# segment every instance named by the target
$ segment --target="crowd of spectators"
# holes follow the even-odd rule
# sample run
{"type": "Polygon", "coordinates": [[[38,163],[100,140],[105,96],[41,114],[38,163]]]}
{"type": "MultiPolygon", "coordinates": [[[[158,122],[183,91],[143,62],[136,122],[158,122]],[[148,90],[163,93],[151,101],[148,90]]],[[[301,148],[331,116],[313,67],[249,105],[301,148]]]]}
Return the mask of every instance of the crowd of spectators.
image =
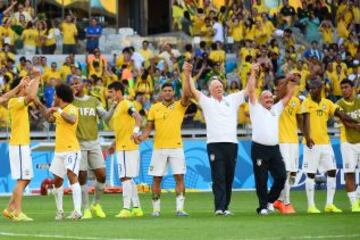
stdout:
{"type": "MultiPolygon", "coordinates": [[[[0,87],[2,93],[6,92],[14,78],[30,75],[37,69],[42,73],[42,82],[38,95],[47,106],[51,106],[54,94],[54,86],[59,82],[70,83],[73,78],[81,78],[86,85],[87,93],[97,97],[106,108],[109,104],[106,97],[106,86],[115,81],[120,81],[126,86],[126,97],[134,101],[136,107],[144,117],[151,104],[158,100],[161,85],[166,82],[173,83],[177,98],[181,96],[181,89],[184,78],[182,68],[184,61],[192,62],[194,66],[193,76],[198,88],[206,93],[208,80],[217,75],[222,81],[228,94],[239,91],[246,85],[251,64],[255,62],[261,63],[261,73],[257,83],[258,92],[266,89],[273,90],[273,79],[277,75],[293,72],[298,73],[300,84],[297,90],[297,95],[301,100],[308,96],[307,87],[310,80],[321,79],[325,86],[323,96],[335,101],[341,96],[339,82],[345,78],[351,79],[358,88],[360,83],[360,50],[359,45],[360,13],[358,0],[332,1],[332,5],[322,0],[302,0],[297,8],[289,4],[287,0],[276,10],[267,8],[261,0],[253,2],[238,0],[207,0],[175,1],[173,8],[173,29],[183,31],[194,38],[198,39],[196,44],[190,43],[182,47],[166,43],[154,44],[145,40],[140,48],[136,49],[132,46],[124,47],[121,53],[110,56],[102,53],[99,48],[99,39],[103,30],[94,17],[86,29],[86,47],[87,53],[84,61],[79,61],[78,56],[76,17],[70,13],[62,23],[58,24],[46,19],[40,20],[34,16],[34,10],[27,0],[23,6],[15,1],[0,10],[0,42],[1,52],[0,87]],[[47,54],[52,54],[56,49],[58,37],[62,39],[62,52],[67,55],[62,61],[47,63],[47,54]],[[16,54],[24,56],[16,62],[16,54]]],[[[191,127],[204,126],[201,110],[194,101],[187,111],[185,125],[191,127]]],[[[245,126],[250,124],[247,103],[239,107],[239,124],[245,126]]],[[[9,121],[6,107],[0,107],[0,126],[6,127],[9,121]]],[[[40,121],[34,121],[34,129],[40,130],[44,128],[40,121]]],[[[32,118],[38,119],[37,109],[32,109],[32,118]]],[[[103,129],[108,129],[105,124],[99,123],[103,129]]]]}

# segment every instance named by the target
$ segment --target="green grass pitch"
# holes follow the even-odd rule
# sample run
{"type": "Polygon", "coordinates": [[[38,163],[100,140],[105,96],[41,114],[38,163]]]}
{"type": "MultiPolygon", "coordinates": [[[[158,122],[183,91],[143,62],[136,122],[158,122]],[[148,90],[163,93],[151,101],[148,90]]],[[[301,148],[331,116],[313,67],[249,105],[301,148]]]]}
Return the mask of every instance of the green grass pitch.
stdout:
{"type": "MultiPolygon", "coordinates": [[[[335,204],[345,211],[341,214],[326,214],[310,215],[306,214],[306,197],[304,191],[293,191],[291,196],[298,213],[291,216],[284,216],[277,213],[267,216],[259,216],[254,212],[258,202],[254,192],[234,192],[231,209],[235,215],[227,217],[213,215],[212,203],[213,199],[211,193],[187,193],[185,206],[190,217],[175,217],[175,198],[174,193],[164,193],[161,198],[161,217],[157,218],[151,217],[151,193],[141,194],[141,200],[145,214],[143,218],[120,219],[114,218],[122,206],[122,199],[120,194],[112,194],[104,195],[102,203],[104,209],[108,216],[104,219],[96,219],[77,221],[65,220],[58,222],[54,221],[55,205],[53,196],[43,196],[25,197],[23,205],[24,212],[36,220],[30,223],[15,223],[1,217],[0,222],[0,239],[81,239],[85,240],[136,239],[230,239],[245,240],[312,239],[360,239],[360,214],[350,213],[349,202],[345,192],[339,190],[335,197],[335,204]]],[[[326,191],[316,191],[316,200],[318,208],[324,209],[326,191]]],[[[66,196],[64,200],[65,211],[69,212],[73,206],[71,196],[66,196]]],[[[4,209],[9,198],[1,196],[0,204],[4,209]]]]}

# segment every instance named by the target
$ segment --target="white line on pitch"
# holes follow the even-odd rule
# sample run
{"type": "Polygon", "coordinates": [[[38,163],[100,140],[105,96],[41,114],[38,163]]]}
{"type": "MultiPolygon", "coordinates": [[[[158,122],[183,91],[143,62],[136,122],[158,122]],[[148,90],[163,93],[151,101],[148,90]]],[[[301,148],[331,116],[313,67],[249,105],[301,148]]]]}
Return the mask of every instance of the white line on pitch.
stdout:
{"type": "Polygon", "coordinates": [[[340,239],[344,238],[347,239],[360,238],[360,234],[343,234],[341,235],[313,235],[295,236],[289,236],[283,237],[285,236],[273,237],[268,237],[250,238],[236,238],[239,240],[280,240],[284,239],[291,240],[298,240],[317,239],[340,239]]]}
{"type": "Polygon", "coordinates": [[[2,232],[0,232],[0,236],[15,237],[22,237],[27,238],[25,237],[41,238],[60,239],[65,239],[84,240],[134,240],[136,239],[120,238],[115,238],[95,237],[87,237],[75,236],[59,235],[39,234],[29,234],[23,233],[25,234],[20,233],[2,232]]]}

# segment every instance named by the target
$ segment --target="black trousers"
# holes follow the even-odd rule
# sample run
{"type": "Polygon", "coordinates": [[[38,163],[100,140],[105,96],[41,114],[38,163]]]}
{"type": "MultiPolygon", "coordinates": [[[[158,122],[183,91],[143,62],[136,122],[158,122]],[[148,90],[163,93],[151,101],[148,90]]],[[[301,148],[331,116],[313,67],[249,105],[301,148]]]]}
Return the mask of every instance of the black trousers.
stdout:
{"type": "Polygon", "coordinates": [[[252,160],[256,186],[256,190],[259,201],[259,210],[267,208],[267,203],[272,203],[277,200],[284,186],[286,179],[286,171],[284,162],[283,162],[279,147],[279,145],[273,146],[267,146],[252,142],[251,153],[252,160]],[[273,184],[269,193],[267,188],[268,175],[269,171],[273,179],[273,184]]]}
{"type": "Polygon", "coordinates": [[[215,211],[220,210],[224,211],[227,210],[231,201],[232,187],[234,176],[236,164],[237,156],[238,144],[234,143],[209,143],[207,146],[208,155],[210,163],[211,170],[212,184],[212,189],[214,196],[215,211]]]}

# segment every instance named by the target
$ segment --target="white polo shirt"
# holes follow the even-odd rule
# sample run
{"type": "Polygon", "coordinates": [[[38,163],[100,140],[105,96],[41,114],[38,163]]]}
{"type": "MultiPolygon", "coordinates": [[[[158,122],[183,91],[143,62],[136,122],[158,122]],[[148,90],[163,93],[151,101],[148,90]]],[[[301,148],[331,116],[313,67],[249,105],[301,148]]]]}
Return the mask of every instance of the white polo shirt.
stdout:
{"type": "Polygon", "coordinates": [[[221,101],[216,100],[212,97],[208,97],[201,93],[200,96],[199,103],[202,109],[204,117],[206,122],[207,138],[207,143],[226,142],[234,143],[238,143],[237,136],[237,122],[238,110],[240,105],[245,102],[245,91],[239,91],[241,92],[234,93],[227,96],[223,97],[221,101]]]}
{"type": "Polygon", "coordinates": [[[284,108],[283,102],[279,100],[279,102],[272,106],[270,110],[269,110],[264,107],[258,102],[254,104],[249,104],[250,113],[250,117],[252,125],[252,141],[263,145],[272,146],[279,144],[278,134],[279,132],[279,119],[282,112],[284,108]]]}

